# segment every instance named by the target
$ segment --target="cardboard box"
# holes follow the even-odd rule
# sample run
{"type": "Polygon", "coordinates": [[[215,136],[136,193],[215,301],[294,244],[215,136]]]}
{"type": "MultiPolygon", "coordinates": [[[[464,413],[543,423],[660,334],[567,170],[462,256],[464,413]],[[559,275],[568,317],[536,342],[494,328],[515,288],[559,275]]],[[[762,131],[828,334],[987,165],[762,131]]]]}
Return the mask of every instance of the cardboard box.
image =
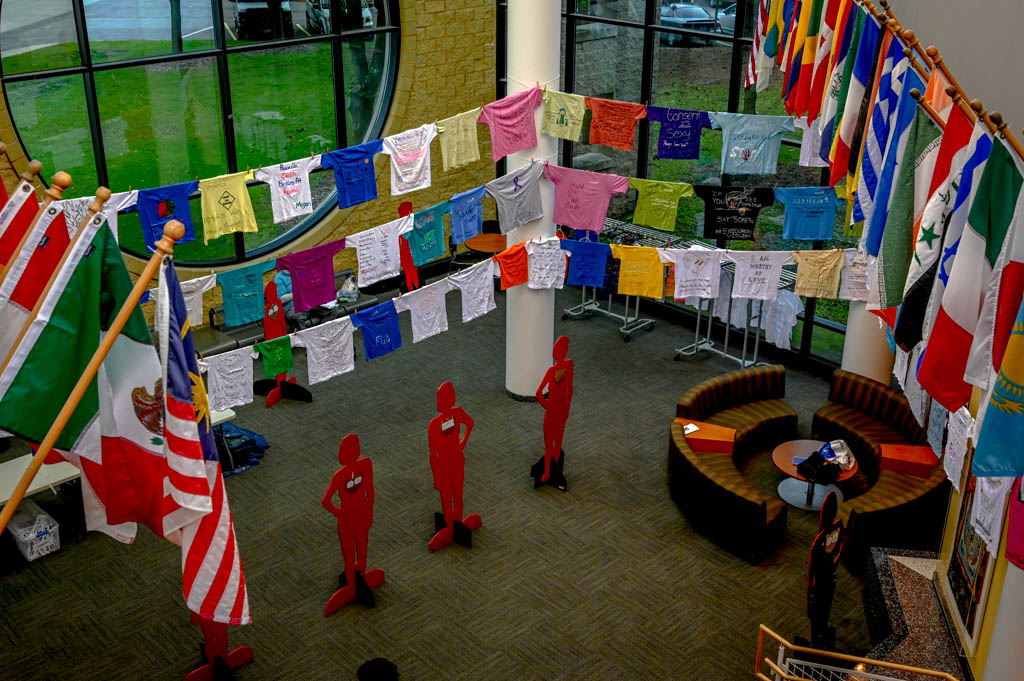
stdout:
{"type": "Polygon", "coordinates": [[[919,477],[926,478],[930,476],[938,460],[931,447],[900,444],[881,444],[881,456],[880,469],[896,471],[919,477]]]}
{"type": "Polygon", "coordinates": [[[730,428],[683,418],[674,419],[683,425],[687,443],[695,452],[714,452],[726,454],[733,454],[736,430],[730,428]],[[692,424],[698,428],[687,434],[687,426],[692,424]]]}

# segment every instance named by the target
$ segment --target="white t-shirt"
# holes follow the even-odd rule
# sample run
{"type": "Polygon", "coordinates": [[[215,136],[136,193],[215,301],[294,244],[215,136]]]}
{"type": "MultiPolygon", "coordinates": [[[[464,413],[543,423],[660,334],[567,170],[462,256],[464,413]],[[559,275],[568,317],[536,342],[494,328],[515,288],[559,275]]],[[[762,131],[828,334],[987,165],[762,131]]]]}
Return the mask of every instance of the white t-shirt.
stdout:
{"type": "Polygon", "coordinates": [[[349,316],[292,333],[292,347],[301,347],[306,348],[308,380],[311,385],[354,370],[353,325],[349,316]]]}
{"type": "Polygon", "coordinates": [[[800,297],[790,290],[780,290],[776,300],[764,304],[764,311],[761,316],[760,327],[765,330],[765,340],[782,349],[791,349],[791,343],[792,331],[798,320],[798,314],[803,311],[804,307],[800,297]]]}
{"type": "MultiPolygon", "coordinates": [[[[118,228],[117,221],[118,211],[125,210],[136,204],[138,196],[138,190],[113,193],[103,205],[103,213],[116,239],[118,239],[118,228]]],[[[66,199],[55,202],[63,211],[70,236],[74,236],[88,212],[89,206],[95,199],[95,197],[80,197],[82,198],[66,199]]]]}
{"type": "Polygon", "coordinates": [[[987,545],[989,552],[994,553],[998,548],[1001,536],[1006,499],[1012,485],[1014,478],[1010,477],[977,477],[975,496],[972,507],[971,518],[971,523],[976,533],[987,545]]]}
{"type": "Polygon", "coordinates": [[[497,265],[492,259],[487,259],[475,265],[449,277],[450,283],[461,291],[462,297],[462,318],[464,323],[471,321],[483,315],[496,308],[494,297],[494,278],[497,265]]]}
{"type": "Polygon", "coordinates": [[[415,343],[448,330],[448,324],[446,306],[446,294],[451,288],[449,281],[445,279],[402,295],[394,300],[395,309],[399,312],[409,311],[411,315],[413,342],[415,343]]]}
{"type": "Polygon", "coordinates": [[[253,372],[252,347],[247,347],[207,357],[199,362],[200,367],[207,372],[207,395],[209,406],[212,411],[222,411],[237,406],[253,403],[253,372]]]}
{"type": "Polygon", "coordinates": [[[783,266],[794,262],[792,251],[726,251],[725,259],[736,263],[736,271],[732,291],[732,298],[752,298],[762,300],[774,300],[777,296],[779,283],[783,266]]]}
{"type": "Polygon", "coordinates": [[[671,249],[659,248],[658,252],[662,262],[673,265],[675,287],[674,292],[674,300],[683,300],[688,297],[707,298],[717,298],[719,294],[721,251],[702,249],[671,249]]]}
{"type": "Polygon", "coordinates": [[[391,195],[399,195],[431,186],[430,153],[430,143],[438,133],[435,123],[430,123],[382,139],[384,153],[389,154],[391,159],[391,195]]]}
{"type": "Polygon", "coordinates": [[[808,126],[807,121],[802,119],[797,119],[794,122],[796,128],[803,131],[801,145],[799,165],[807,167],[827,167],[828,163],[821,158],[819,154],[821,143],[821,131],[817,121],[808,126]]]}
{"type": "Polygon", "coordinates": [[[413,229],[414,219],[412,214],[406,216],[360,233],[346,237],[346,247],[356,248],[359,268],[358,277],[358,286],[363,287],[396,275],[401,271],[399,236],[413,229]]]}
{"type": "Polygon", "coordinates": [[[278,164],[257,169],[254,173],[254,179],[269,184],[274,223],[280,223],[287,220],[312,213],[313,209],[309,176],[311,170],[320,167],[320,155],[278,164]]]}
{"type": "MultiPolygon", "coordinates": [[[[180,282],[183,298],[187,309],[190,326],[194,329],[203,326],[205,322],[203,302],[203,294],[216,285],[216,275],[208,275],[180,282]]],[[[157,304],[162,291],[158,287],[149,290],[150,297],[148,302],[157,304]]]]}
{"type": "Polygon", "coordinates": [[[840,300],[866,301],[868,297],[867,280],[867,255],[859,252],[854,248],[844,250],[844,267],[841,273],[839,292],[838,296],[840,300]]]}
{"type": "Polygon", "coordinates": [[[561,241],[556,237],[539,240],[530,240],[525,243],[525,249],[528,255],[528,287],[534,289],[563,288],[566,269],[566,258],[570,256],[570,252],[561,248],[561,241]]]}

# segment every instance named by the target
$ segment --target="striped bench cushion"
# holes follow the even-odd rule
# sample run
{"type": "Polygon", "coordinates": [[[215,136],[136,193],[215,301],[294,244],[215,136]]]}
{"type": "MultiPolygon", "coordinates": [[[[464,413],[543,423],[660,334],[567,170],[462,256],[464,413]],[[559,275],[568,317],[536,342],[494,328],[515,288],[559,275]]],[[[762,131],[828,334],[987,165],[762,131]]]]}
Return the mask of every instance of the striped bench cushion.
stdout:
{"type": "Polygon", "coordinates": [[[792,409],[784,398],[776,398],[757,401],[725,409],[708,418],[708,422],[716,425],[727,426],[736,430],[736,442],[740,443],[752,432],[760,427],[771,425],[776,421],[784,421],[792,420],[795,428],[797,413],[792,409]]]}
{"type": "Polygon", "coordinates": [[[740,370],[724,374],[700,383],[687,392],[677,403],[677,416],[707,422],[711,416],[726,409],[744,404],[753,399],[766,399],[785,398],[785,370],[783,366],[771,365],[740,370]]]}

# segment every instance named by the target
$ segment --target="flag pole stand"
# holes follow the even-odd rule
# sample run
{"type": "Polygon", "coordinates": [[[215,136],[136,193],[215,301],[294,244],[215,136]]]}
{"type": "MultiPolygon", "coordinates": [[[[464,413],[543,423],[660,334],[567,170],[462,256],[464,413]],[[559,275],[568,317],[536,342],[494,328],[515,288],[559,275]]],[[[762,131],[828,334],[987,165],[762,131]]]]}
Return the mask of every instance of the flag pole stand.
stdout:
{"type": "Polygon", "coordinates": [[[200,644],[200,652],[204,663],[185,677],[185,681],[211,681],[233,679],[233,671],[253,661],[254,657],[251,647],[245,645],[228,652],[228,624],[215,622],[200,616],[193,612],[190,617],[190,623],[201,628],[204,636],[204,643],[200,644]]]}
{"type": "Polygon", "coordinates": [[[94,379],[102,363],[136,307],[141,296],[158,270],[163,257],[173,254],[174,243],[184,235],[184,226],[180,221],[172,220],[165,224],[163,236],[156,244],[156,250],[152,255],[110,327],[107,331],[78,381],[74,387],[13,491],[8,502],[0,511],[0,533],[5,529],[43,463],[94,379]]]}
{"type": "MultiPolygon", "coordinates": [[[[253,382],[253,392],[258,395],[266,396],[265,404],[268,409],[273,406],[282,399],[306,402],[313,402],[312,396],[308,388],[297,385],[295,377],[288,377],[287,373],[283,373],[272,379],[263,379],[253,382]]],[[[283,312],[283,304],[277,293],[277,288],[274,281],[269,281],[265,287],[264,341],[272,340],[287,334],[287,325],[283,312]]]]}

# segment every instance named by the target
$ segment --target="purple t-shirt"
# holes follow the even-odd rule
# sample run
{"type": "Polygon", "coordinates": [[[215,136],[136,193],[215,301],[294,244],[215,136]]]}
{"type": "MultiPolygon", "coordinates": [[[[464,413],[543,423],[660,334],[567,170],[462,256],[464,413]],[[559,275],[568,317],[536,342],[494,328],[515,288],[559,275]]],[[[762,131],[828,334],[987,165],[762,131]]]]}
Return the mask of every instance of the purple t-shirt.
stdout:
{"type": "Polygon", "coordinates": [[[333,259],[336,253],[345,248],[345,238],[277,258],[277,270],[289,270],[291,276],[294,307],[296,312],[302,312],[335,299],[333,259]]]}
{"type": "Polygon", "coordinates": [[[628,178],[612,174],[598,173],[552,165],[545,162],[544,176],[555,185],[554,210],[553,222],[574,228],[599,232],[604,229],[604,222],[612,194],[621,194],[628,190],[628,178]]]}
{"type": "Polygon", "coordinates": [[[647,106],[647,119],[661,123],[657,150],[658,158],[691,160],[699,157],[701,133],[703,128],[712,126],[707,111],[694,111],[655,106],[647,106]]]}
{"type": "Polygon", "coordinates": [[[512,94],[484,106],[478,118],[478,123],[486,125],[490,128],[492,144],[492,158],[495,163],[509,154],[526,149],[534,148],[537,144],[537,134],[533,111],[542,104],[542,91],[538,86],[531,89],[512,94]]]}

